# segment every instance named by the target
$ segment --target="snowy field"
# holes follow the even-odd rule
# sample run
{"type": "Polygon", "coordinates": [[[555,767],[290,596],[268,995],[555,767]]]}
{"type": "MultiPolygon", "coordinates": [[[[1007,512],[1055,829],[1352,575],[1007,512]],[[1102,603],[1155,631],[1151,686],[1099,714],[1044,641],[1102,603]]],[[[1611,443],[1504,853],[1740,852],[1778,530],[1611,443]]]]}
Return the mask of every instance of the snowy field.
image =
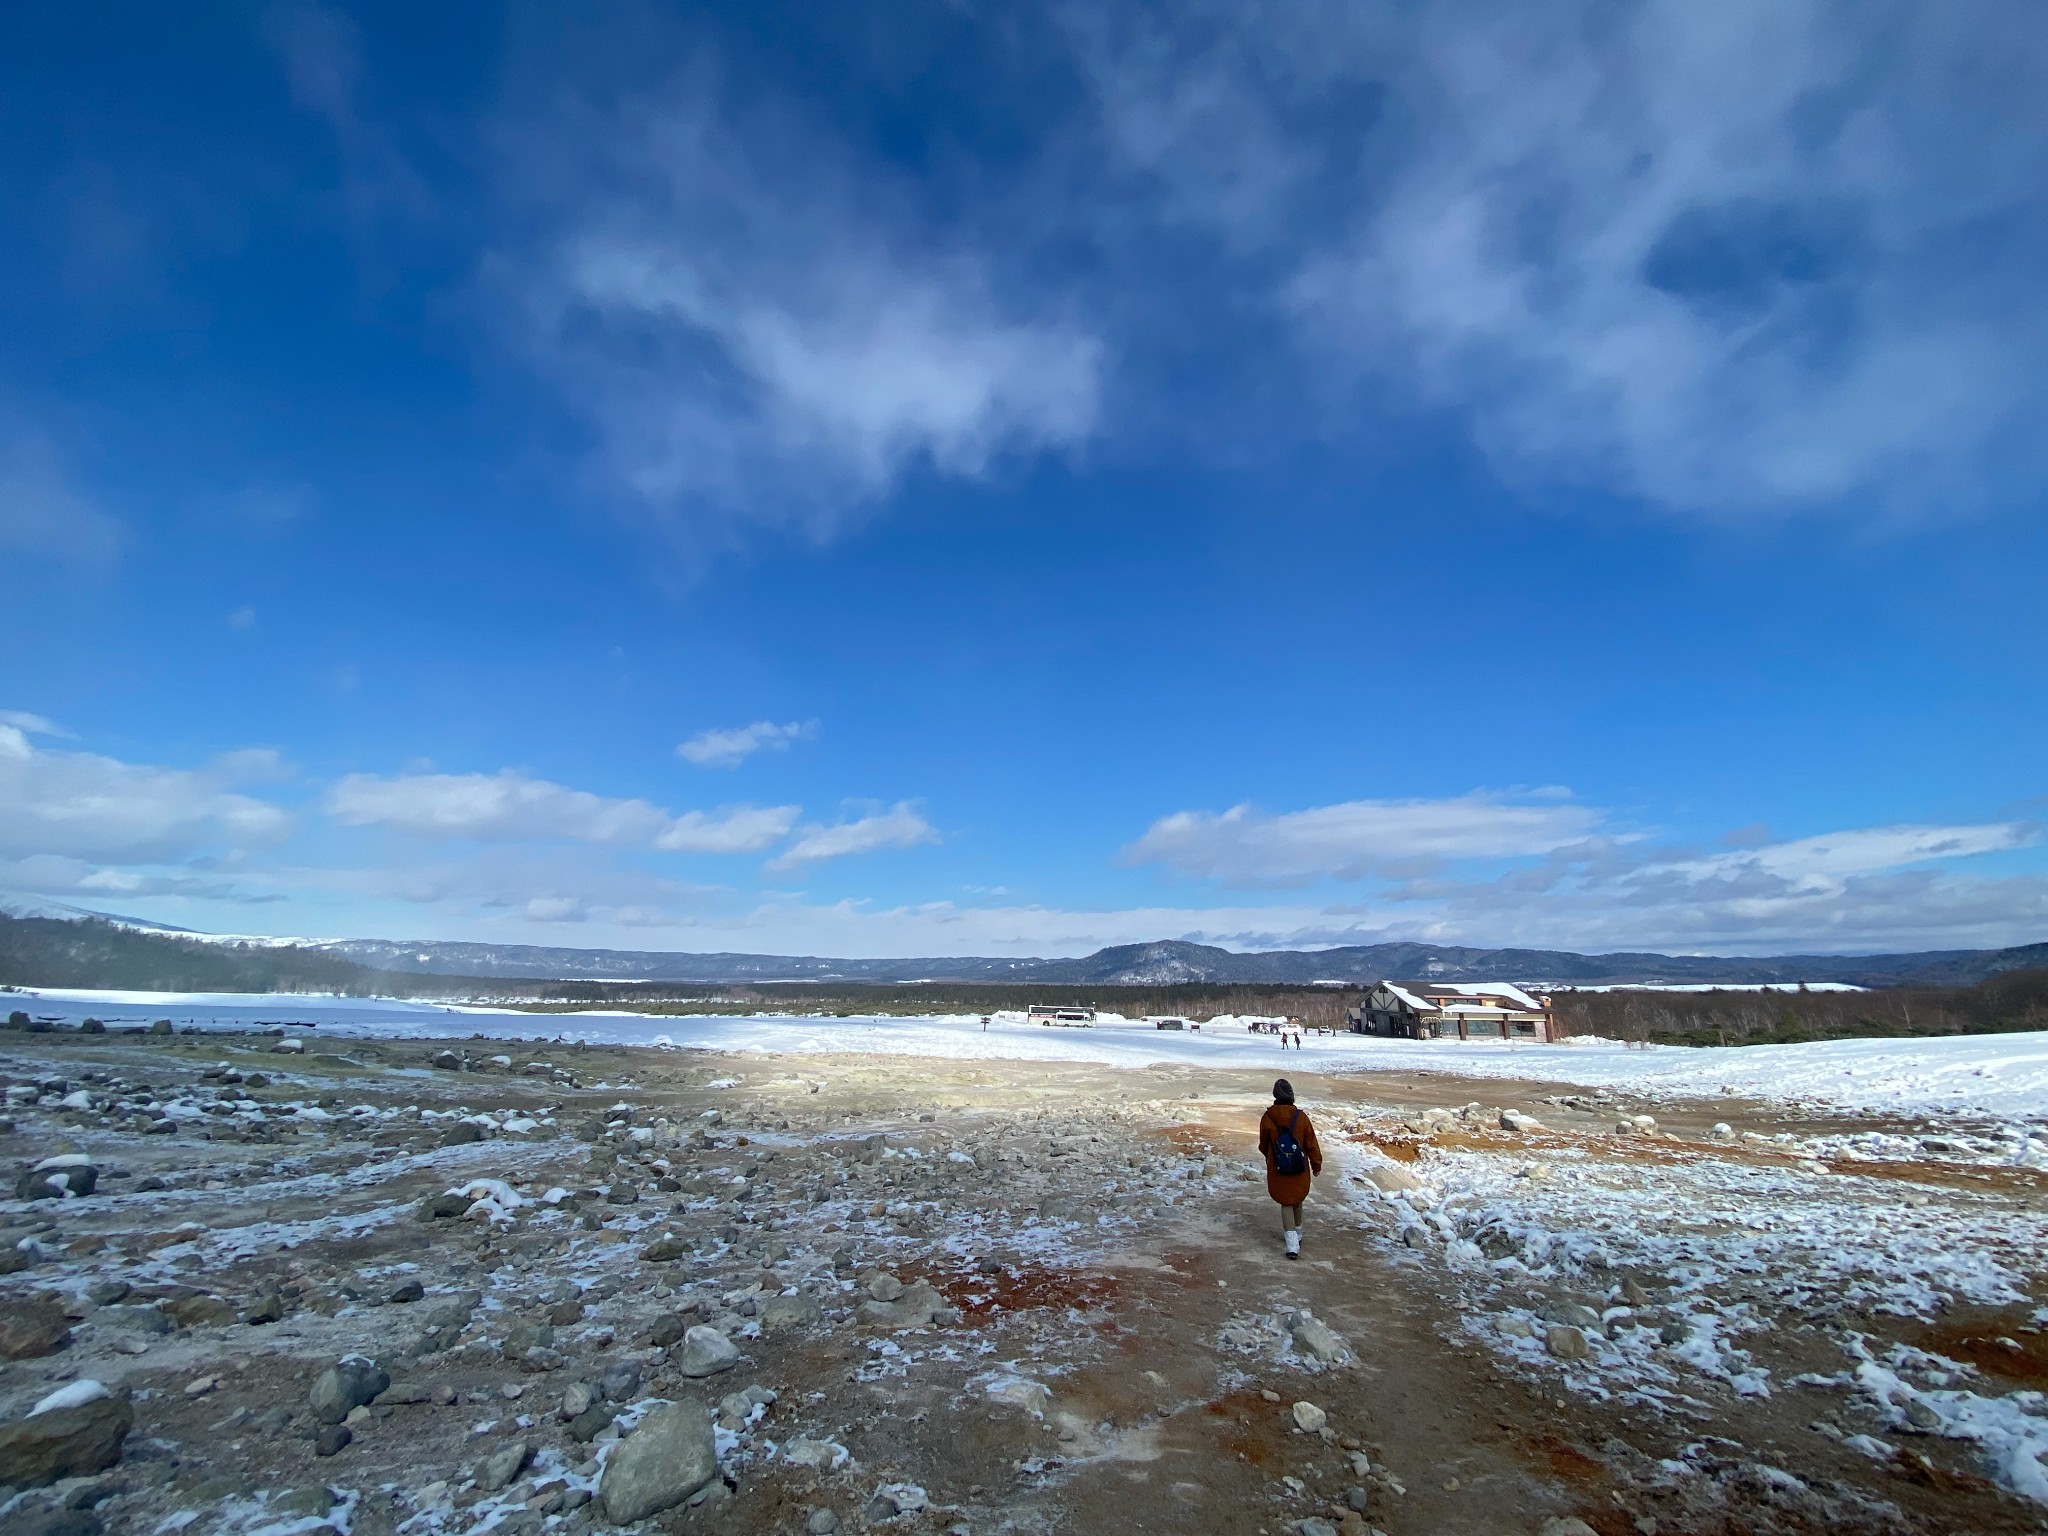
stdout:
{"type": "Polygon", "coordinates": [[[93,1015],[114,1028],[141,1026],[167,1016],[177,1025],[233,1030],[310,1024],[322,1035],[393,1038],[462,1036],[796,1054],[853,1052],[972,1059],[1079,1061],[1133,1069],[1157,1063],[1329,1072],[1414,1071],[1620,1089],[1657,1099],[1731,1094],[1844,1111],[2048,1121],[2048,1033],[1909,1039],[1877,1039],[1731,1048],[1643,1047],[1589,1038],[1556,1045],[1395,1041],[1352,1036],[1309,1036],[1298,1053],[1233,1021],[1214,1021],[1195,1033],[1160,1032],[1143,1023],[1106,1021],[1086,1029],[1027,1025],[1020,1015],[997,1015],[984,1029],[979,1016],[663,1016],[604,1011],[541,1015],[500,1008],[326,996],[162,993],[32,989],[0,997],[0,1005],[72,1023],[93,1015]]]}

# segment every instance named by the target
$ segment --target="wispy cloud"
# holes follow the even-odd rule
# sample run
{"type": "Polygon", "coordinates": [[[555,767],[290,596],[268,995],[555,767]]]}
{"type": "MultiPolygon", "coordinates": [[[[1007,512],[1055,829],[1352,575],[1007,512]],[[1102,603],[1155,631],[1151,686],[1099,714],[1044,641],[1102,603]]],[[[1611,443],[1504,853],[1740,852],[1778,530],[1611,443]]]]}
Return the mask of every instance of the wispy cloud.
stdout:
{"type": "Polygon", "coordinates": [[[48,434],[22,423],[0,418],[0,550],[20,555],[43,555],[83,563],[105,562],[117,555],[125,541],[122,525],[73,482],[48,434]]]}
{"type": "Polygon", "coordinates": [[[797,806],[761,807],[742,805],[675,815],[644,800],[607,798],[507,769],[494,774],[349,775],[334,785],[327,799],[328,815],[348,826],[381,826],[419,836],[494,841],[565,840],[693,854],[757,853],[788,835],[801,810],[797,806]]]}
{"type": "Polygon", "coordinates": [[[1445,799],[1363,800],[1275,815],[1242,804],[1221,813],[1186,811],[1162,817],[1123,852],[1127,863],[1162,863],[1180,874],[1238,885],[1301,885],[1323,878],[1352,879],[1445,860],[1518,858],[1543,854],[1584,839],[1601,821],[1601,813],[1571,801],[1563,790],[1512,795],[1483,790],[1445,799]]]}
{"type": "Polygon", "coordinates": [[[1101,344],[1048,294],[1005,295],[978,249],[947,238],[919,215],[913,197],[873,165],[859,170],[844,150],[779,103],[732,115],[715,69],[703,62],[612,108],[583,103],[506,136],[506,179],[538,244],[508,251],[496,265],[520,348],[594,431],[611,475],[649,505],[706,521],[773,521],[821,533],[920,466],[965,479],[983,476],[1005,455],[1067,450],[1088,439],[1097,423],[1101,344]]]}
{"type": "Polygon", "coordinates": [[[1583,484],[1707,513],[1821,505],[1860,494],[1942,512],[1978,496],[1990,471],[2040,476],[2038,416],[2048,309],[2031,257],[2048,231],[2038,190],[2048,169],[2048,41],[2031,6],[1997,0],[1951,7],[1759,0],[1706,9],[1684,0],[1532,6],[1485,0],[1478,5],[1312,10],[1217,4],[1070,15],[1114,156],[1152,189],[1154,216],[1213,233],[1296,324],[1303,359],[1327,380],[1371,380],[1375,399],[1452,409],[1509,475],[1583,484]]]}
{"type": "Polygon", "coordinates": [[[779,724],[764,720],[742,727],[704,730],[677,746],[677,754],[685,760],[703,767],[735,767],[757,752],[765,750],[783,751],[795,742],[814,738],[818,730],[816,721],[779,724]]]}
{"type": "Polygon", "coordinates": [[[907,802],[899,802],[889,809],[832,825],[812,825],[801,828],[795,841],[768,866],[771,870],[788,871],[818,862],[890,848],[900,848],[940,842],[939,832],[907,802]]]}

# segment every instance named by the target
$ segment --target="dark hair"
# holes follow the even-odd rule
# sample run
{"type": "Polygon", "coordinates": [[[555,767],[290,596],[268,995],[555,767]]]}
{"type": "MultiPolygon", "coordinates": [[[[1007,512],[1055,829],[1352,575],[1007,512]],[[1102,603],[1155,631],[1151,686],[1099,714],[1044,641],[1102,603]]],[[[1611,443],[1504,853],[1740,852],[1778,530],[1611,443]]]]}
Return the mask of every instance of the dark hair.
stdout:
{"type": "Polygon", "coordinates": [[[1295,1103],[1295,1094],[1291,1084],[1288,1080],[1283,1078],[1276,1081],[1273,1088],[1273,1097],[1276,1102],[1291,1105],[1295,1103]]]}

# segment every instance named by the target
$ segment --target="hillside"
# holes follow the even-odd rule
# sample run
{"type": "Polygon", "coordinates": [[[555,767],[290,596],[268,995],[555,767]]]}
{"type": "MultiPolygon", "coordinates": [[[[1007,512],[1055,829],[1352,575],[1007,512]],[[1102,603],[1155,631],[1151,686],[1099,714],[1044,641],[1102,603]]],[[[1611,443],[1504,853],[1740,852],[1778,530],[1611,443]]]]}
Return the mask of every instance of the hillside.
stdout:
{"type": "Polygon", "coordinates": [[[192,934],[80,910],[0,906],[0,983],[163,990],[447,992],[467,981],[665,983],[679,987],[819,983],[853,986],[926,983],[1109,987],[1366,985],[1386,977],[1460,981],[1509,980],[1578,987],[1615,984],[1840,982],[1872,987],[1965,986],[2011,971],[2048,966],[2048,942],[2005,949],[1848,956],[1723,957],[1446,946],[1401,942],[1310,951],[1239,952],[1178,940],[1114,946],[1074,959],[943,957],[856,959],[807,956],[588,949],[435,941],[234,939],[192,934]]]}

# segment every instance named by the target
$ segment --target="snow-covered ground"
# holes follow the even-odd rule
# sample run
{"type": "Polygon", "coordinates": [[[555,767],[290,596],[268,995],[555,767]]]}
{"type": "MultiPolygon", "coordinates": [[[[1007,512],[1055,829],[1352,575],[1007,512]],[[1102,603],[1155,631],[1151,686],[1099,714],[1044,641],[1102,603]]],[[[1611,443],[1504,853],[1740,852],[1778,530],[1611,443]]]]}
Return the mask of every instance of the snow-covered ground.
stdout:
{"type": "Polygon", "coordinates": [[[1846,1111],[2048,1121],[2048,1033],[1835,1041],[1810,1044],[1713,1048],[1632,1045],[1588,1038],[1550,1046],[1503,1042],[1424,1042],[1309,1035],[1299,1053],[1231,1021],[1213,1021],[1197,1032],[1172,1032],[1111,1018],[1088,1029],[1027,1025],[1020,1015],[998,1015],[984,1028],[979,1016],[666,1016],[606,1011],[542,1014],[493,1007],[324,996],[160,993],[35,989],[0,996],[0,1007],[75,1022],[92,1015],[119,1029],[169,1017],[176,1025],[239,1030],[305,1023],[328,1035],[383,1037],[462,1036],[800,1054],[847,1052],[990,1059],[1079,1061],[1134,1068],[1160,1062],[1300,1071],[1418,1071],[1618,1089],[1653,1098],[1735,1095],[1846,1111]]]}

